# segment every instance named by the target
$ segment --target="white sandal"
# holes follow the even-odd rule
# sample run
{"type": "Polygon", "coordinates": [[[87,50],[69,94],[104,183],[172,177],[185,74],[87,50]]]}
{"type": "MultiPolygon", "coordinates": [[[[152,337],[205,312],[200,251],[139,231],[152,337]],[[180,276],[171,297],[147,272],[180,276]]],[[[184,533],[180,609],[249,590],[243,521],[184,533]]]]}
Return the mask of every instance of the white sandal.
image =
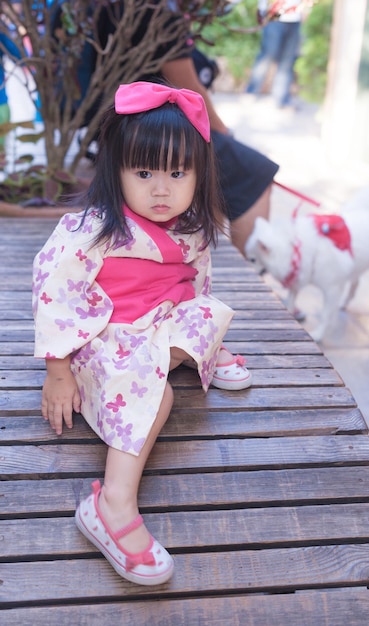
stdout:
{"type": "Polygon", "coordinates": [[[217,364],[214,371],[214,375],[211,384],[215,387],[226,390],[240,390],[248,388],[252,383],[252,376],[248,369],[245,367],[246,359],[240,355],[233,356],[223,345],[221,348],[227,351],[231,357],[229,361],[220,365],[217,364]]]}
{"type": "Polygon", "coordinates": [[[99,549],[119,575],[131,582],[143,585],[156,585],[164,583],[171,577],[174,569],[173,559],[163,546],[152,537],[149,546],[140,553],[132,554],[125,550],[119,543],[119,539],[140,526],[144,522],[140,514],[132,522],[122,529],[116,532],[112,531],[103,518],[98,506],[98,500],[101,489],[99,480],[92,483],[93,493],[79,504],[75,516],[75,521],[77,526],[87,539],[99,549]]]}

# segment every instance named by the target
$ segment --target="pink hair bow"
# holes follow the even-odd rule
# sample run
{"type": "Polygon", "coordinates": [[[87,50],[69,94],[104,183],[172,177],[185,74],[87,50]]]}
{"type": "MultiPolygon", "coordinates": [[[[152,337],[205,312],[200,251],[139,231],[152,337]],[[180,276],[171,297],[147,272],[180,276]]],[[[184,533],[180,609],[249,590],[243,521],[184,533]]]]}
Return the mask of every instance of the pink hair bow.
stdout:
{"type": "Polygon", "coordinates": [[[191,90],[172,88],[161,84],[142,81],[120,85],[115,96],[115,111],[119,114],[132,114],[151,110],[159,107],[168,102],[175,104],[179,107],[191,123],[202,136],[206,142],[210,142],[210,126],[209,119],[205,104],[201,95],[191,90]]]}

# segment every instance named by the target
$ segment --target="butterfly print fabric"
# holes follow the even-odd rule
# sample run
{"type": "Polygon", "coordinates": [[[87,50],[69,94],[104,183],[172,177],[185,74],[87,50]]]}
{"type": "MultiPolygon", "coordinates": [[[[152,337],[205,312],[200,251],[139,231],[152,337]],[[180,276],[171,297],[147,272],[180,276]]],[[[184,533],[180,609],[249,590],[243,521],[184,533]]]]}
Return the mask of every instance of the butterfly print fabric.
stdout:
{"type": "Polygon", "coordinates": [[[230,308],[211,295],[211,260],[209,248],[204,248],[201,233],[184,235],[137,217],[127,210],[132,239],[113,243],[92,244],[101,224],[100,218],[91,210],[81,228],[76,229],[82,216],[75,214],[65,215],[35,259],[33,271],[33,307],[35,322],[35,358],[62,358],[72,354],[71,366],[80,391],[82,402],[81,412],[90,426],[108,446],[138,455],[152,426],[162,400],[169,370],[170,348],[175,346],[184,350],[196,361],[202,386],[205,392],[211,382],[218,352],[233,315],[230,308]],[[130,322],[110,322],[114,309],[114,302],[97,280],[106,259],[120,259],[121,279],[124,283],[124,259],[137,260],[150,260],[162,265],[172,257],[194,269],[192,282],[194,297],[176,304],[164,295],[159,305],[130,322]]]}

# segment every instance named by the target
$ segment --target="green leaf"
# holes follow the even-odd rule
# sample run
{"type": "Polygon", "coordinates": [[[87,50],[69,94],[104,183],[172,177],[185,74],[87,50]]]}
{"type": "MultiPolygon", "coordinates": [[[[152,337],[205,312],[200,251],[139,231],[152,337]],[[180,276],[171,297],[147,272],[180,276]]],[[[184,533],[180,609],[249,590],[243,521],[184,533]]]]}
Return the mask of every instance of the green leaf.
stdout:
{"type": "Polygon", "coordinates": [[[30,154],[26,154],[17,158],[15,162],[16,165],[21,164],[28,163],[32,163],[34,159],[34,155],[30,154]]]}
{"type": "Polygon", "coordinates": [[[18,135],[16,139],[21,142],[26,143],[37,143],[40,139],[44,137],[44,133],[43,131],[41,132],[36,134],[32,134],[18,135]]]}

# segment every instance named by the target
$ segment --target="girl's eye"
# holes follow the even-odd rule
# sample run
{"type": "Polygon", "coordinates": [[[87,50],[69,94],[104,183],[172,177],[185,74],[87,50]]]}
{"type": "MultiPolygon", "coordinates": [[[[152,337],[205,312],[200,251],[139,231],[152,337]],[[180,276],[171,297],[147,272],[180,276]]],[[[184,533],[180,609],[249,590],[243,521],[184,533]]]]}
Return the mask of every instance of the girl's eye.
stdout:
{"type": "Polygon", "coordinates": [[[174,171],[176,172],[172,172],[171,176],[176,179],[181,178],[184,176],[184,172],[182,171],[174,171]]]}
{"type": "Polygon", "coordinates": [[[139,178],[143,179],[147,179],[151,177],[151,173],[149,171],[145,170],[142,170],[138,172],[137,173],[139,177],[139,178]]]}

